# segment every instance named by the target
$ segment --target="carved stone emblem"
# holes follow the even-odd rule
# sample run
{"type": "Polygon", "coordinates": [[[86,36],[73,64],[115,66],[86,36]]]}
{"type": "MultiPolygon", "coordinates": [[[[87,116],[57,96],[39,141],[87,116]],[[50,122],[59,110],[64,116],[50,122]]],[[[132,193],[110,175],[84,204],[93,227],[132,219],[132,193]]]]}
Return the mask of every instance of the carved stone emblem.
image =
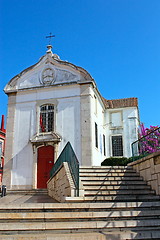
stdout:
{"type": "Polygon", "coordinates": [[[48,68],[44,69],[44,71],[42,73],[42,77],[41,77],[43,84],[52,84],[55,80],[55,75],[54,70],[50,68],[48,68]]]}

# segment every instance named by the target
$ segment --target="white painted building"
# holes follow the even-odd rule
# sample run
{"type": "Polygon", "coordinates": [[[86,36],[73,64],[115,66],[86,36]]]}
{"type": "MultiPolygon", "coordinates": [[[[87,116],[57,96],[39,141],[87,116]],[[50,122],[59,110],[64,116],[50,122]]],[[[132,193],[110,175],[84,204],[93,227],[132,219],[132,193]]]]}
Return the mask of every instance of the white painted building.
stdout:
{"type": "Polygon", "coordinates": [[[112,156],[120,156],[131,157],[131,143],[137,139],[138,119],[138,110],[137,99],[133,98],[113,100],[107,100],[101,96],[97,88],[94,80],[87,71],[66,61],[62,61],[57,55],[52,53],[51,46],[48,46],[48,51],[36,64],[26,69],[16,76],[12,78],[6,86],[4,90],[8,97],[8,108],[5,161],[3,184],[6,184],[9,189],[27,189],[46,188],[46,180],[42,184],[42,175],[47,179],[50,170],[60,153],[69,140],[74,150],[81,165],[100,165],[105,158],[112,156]]]}

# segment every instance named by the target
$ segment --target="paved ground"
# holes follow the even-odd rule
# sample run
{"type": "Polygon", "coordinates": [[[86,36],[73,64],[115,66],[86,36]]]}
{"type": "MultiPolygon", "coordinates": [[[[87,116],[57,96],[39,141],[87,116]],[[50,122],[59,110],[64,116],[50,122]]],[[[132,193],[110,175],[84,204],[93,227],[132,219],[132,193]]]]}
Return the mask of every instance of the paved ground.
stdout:
{"type": "Polygon", "coordinates": [[[32,194],[10,194],[12,193],[8,194],[4,197],[0,198],[0,204],[14,204],[31,203],[56,203],[57,201],[50,197],[46,194],[38,194],[40,193],[32,194]]]}

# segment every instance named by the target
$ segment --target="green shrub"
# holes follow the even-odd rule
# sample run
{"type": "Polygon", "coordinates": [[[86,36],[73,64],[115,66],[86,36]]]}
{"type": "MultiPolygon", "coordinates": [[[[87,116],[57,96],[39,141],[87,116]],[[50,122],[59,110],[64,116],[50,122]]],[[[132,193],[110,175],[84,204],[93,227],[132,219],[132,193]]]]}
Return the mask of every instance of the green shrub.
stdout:
{"type": "Polygon", "coordinates": [[[132,162],[132,158],[121,157],[117,158],[119,157],[109,157],[111,158],[106,158],[101,164],[101,166],[125,166],[129,163],[132,162]]]}
{"type": "Polygon", "coordinates": [[[128,158],[128,159],[130,162],[135,161],[144,157],[148,155],[140,155],[138,156],[134,156],[134,158],[132,157],[128,158]]]}

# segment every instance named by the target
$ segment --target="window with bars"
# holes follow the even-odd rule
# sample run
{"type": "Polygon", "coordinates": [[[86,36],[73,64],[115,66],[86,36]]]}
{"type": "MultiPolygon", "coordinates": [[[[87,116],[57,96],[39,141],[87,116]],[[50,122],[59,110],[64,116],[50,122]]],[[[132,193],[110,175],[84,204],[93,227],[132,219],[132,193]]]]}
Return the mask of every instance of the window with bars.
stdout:
{"type": "Polygon", "coordinates": [[[122,136],[112,136],[112,155],[115,156],[123,156],[123,143],[122,136]]]}
{"type": "Polygon", "coordinates": [[[49,132],[54,131],[54,105],[52,104],[46,104],[41,106],[40,107],[40,132],[49,132]]]}

